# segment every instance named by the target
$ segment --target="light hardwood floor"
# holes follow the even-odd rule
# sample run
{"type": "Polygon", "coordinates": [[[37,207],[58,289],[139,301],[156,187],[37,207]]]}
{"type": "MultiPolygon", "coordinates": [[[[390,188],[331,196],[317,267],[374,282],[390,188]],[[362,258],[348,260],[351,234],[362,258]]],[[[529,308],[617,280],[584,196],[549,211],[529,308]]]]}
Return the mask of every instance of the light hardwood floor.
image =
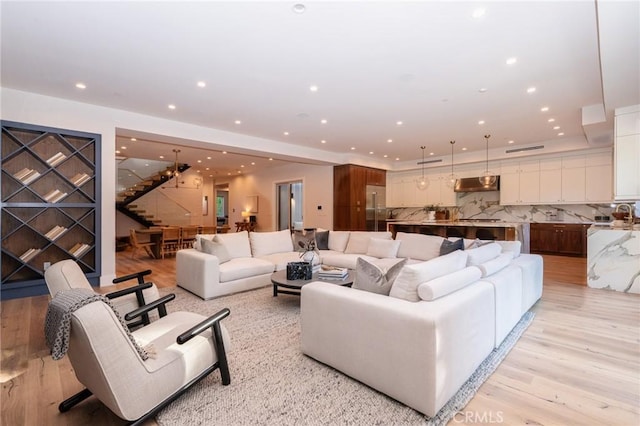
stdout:
{"type": "MultiPolygon", "coordinates": [[[[477,424],[500,423],[512,425],[525,424],[564,425],[640,425],[640,296],[586,288],[586,259],[552,256],[545,256],[544,292],[542,298],[535,306],[536,318],[514,348],[469,404],[449,424],[477,424]]],[[[67,357],[59,361],[52,361],[44,344],[43,323],[48,297],[41,296],[1,302],[0,306],[2,323],[1,425],[118,425],[125,424],[92,397],[67,413],[59,414],[57,404],[82,388],[76,380],[67,357]]],[[[175,259],[155,260],[131,259],[128,252],[117,253],[117,275],[148,268],[154,270],[151,279],[161,288],[175,285],[175,259]]]]}

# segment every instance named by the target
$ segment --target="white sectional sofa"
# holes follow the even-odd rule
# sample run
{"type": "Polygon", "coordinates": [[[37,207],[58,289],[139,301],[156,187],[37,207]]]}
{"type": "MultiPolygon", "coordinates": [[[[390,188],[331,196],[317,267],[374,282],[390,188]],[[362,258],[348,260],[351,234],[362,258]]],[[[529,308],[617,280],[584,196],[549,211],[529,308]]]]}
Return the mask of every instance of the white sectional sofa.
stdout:
{"type": "MultiPolygon", "coordinates": [[[[520,253],[520,242],[496,242],[468,250],[460,250],[428,260],[404,265],[391,287],[389,296],[357,289],[316,282],[303,286],[301,297],[301,349],[306,354],[429,416],[434,416],[465,382],[494,348],[498,347],[521,318],[542,295],[542,256],[520,253]]],[[[415,234],[396,236],[402,241],[399,254],[413,245],[422,246],[422,254],[433,253],[435,237],[415,234]]]]}
{"type": "MultiPolygon", "coordinates": [[[[242,232],[212,235],[197,235],[195,248],[181,250],[176,253],[176,271],[177,285],[205,299],[210,299],[215,297],[265,286],[271,284],[270,277],[273,272],[283,270],[289,262],[300,261],[300,252],[295,251],[291,233],[289,230],[270,232],[242,232]],[[225,255],[217,255],[205,252],[202,247],[202,239],[211,240],[215,237],[225,248],[225,255]]],[[[320,250],[313,262],[354,269],[359,257],[375,262],[385,262],[384,257],[387,253],[395,261],[398,243],[391,239],[391,232],[338,232],[330,231],[327,249],[320,250]]]]}

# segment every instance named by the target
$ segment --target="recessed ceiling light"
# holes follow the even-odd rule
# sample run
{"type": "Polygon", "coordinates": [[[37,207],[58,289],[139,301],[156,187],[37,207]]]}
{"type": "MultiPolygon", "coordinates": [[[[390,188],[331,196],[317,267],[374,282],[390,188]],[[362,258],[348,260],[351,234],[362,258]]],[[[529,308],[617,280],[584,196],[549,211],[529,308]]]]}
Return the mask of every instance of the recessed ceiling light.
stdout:
{"type": "Polygon", "coordinates": [[[267,160],[272,161],[273,161],[273,157],[272,159],[271,157],[267,160]]]}
{"type": "Polygon", "coordinates": [[[549,107],[545,107],[547,106],[543,107],[539,110],[542,112],[547,112],[549,109],[549,107]]]}
{"type": "Polygon", "coordinates": [[[399,161],[400,159],[401,158],[397,157],[396,156],[395,161],[399,161]]]}
{"type": "Polygon", "coordinates": [[[391,143],[394,141],[392,139],[388,139],[387,142],[387,143],[391,143]]]}
{"type": "Polygon", "coordinates": [[[385,158],[388,158],[388,155],[386,154],[382,156],[385,158]]]}
{"type": "Polygon", "coordinates": [[[125,146],[121,146],[122,151],[123,150],[126,150],[128,148],[125,146]]]}
{"type": "Polygon", "coordinates": [[[212,157],[210,156],[205,157],[209,160],[211,160],[212,157]]]}
{"type": "Polygon", "coordinates": [[[197,160],[197,163],[202,163],[202,160],[198,159],[200,160],[197,160]]]}
{"type": "Polygon", "coordinates": [[[165,157],[162,155],[159,156],[160,159],[164,159],[165,157]]]}
{"type": "Polygon", "coordinates": [[[512,144],[515,142],[513,140],[509,140],[508,143],[508,144],[512,144]]]}
{"type": "Polygon", "coordinates": [[[560,126],[554,126],[553,129],[555,130],[559,130],[560,128],[560,126]]]}
{"type": "Polygon", "coordinates": [[[286,131],[282,133],[285,135],[286,136],[290,135],[289,134],[289,132],[286,131]]]}
{"type": "Polygon", "coordinates": [[[292,6],[292,11],[297,14],[301,14],[305,12],[306,10],[306,6],[303,4],[299,3],[292,6]]]}
{"type": "Polygon", "coordinates": [[[241,120],[235,120],[234,123],[238,125],[242,123],[241,120]]]}
{"type": "Polygon", "coordinates": [[[197,84],[197,86],[202,88],[206,87],[206,83],[203,81],[198,81],[197,84]]]}
{"type": "Polygon", "coordinates": [[[313,85],[309,87],[309,90],[313,92],[317,92],[318,90],[318,86],[314,85],[313,85]]]}
{"type": "Polygon", "coordinates": [[[434,155],[434,152],[430,152],[429,155],[432,156],[434,155]]]}
{"type": "Polygon", "coordinates": [[[472,13],[472,17],[475,19],[479,19],[485,15],[486,11],[485,9],[481,8],[476,8],[472,13]]]}
{"type": "Polygon", "coordinates": [[[369,151],[370,156],[371,155],[375,153],[373,151],[369,151]]]}
{"type": "Polygon", "coordinates": [[[481,120],[479,121],[478,122],[479,125],[484,125],[485,123],[485,121],[483,120],[481,120]]]}
{"type": "Polygon", "coordinates": [[[75,87],[79,89],[83,89],[82,90],[86,89],[86,85],[84,83],[80,82],[79,82],[75,84],[75,87]]]}
{"type": "Polygon", "coordinates": [[[146,168],[147,167],[150,165],[147,163],[144,164],[146,168]]]}
{"type": "Polygon", "coordinates": [[[120,154],[120,151],[118,150],[115,151],[116,154],[120,154]]]}
{"type": "Polygon", "coordinates": [[[227,154],[227,151],[222,151],[222,154],[227,154]]]}
{"type": "Polygon", "coordinates": [[[506,62],[507,65],[515,65],[513,64],[517,63],[517,58],[515,57],[511,57],[507,59],[506,62]]]}
{"type": "Polygon", "coordinates": [[[398,121],[395,123],[399,126],[403,125],[403,122],[402,121],[398,121]]]}
{"type": "Polygon", "coordinates": [[[550,118],[549,117],[548,122],[552,123],[550,122],[555,122],[555,118],[550,118]]]}
{"type": "Polygon", "coordinates": [[[326,119],[322,119],[321,122],[322,124],[326,124],[327,122],[327,120],[326,119]]]}
{"type": "Polygon", "coordinates": [[[463,146],[462,151],[466,151],[467,149],[468,148],[464,147],[463,146]]]}
{"type": "Polygon", "coordinates": [[[536,92],[536,88],[534,87],[531,87],[527,88],[527,93],[531,94],[532,93],[536,92]]]}
{"type": "Polygon", "coordinates": [[[174,110],[176,109],[176,106],[173,104],[169,104],[168,107],[169,109],[174,110]]]}
{"type": "Polygon", "coordinates": [[[211,169],[208,167],[207,167],[204,169],[208,171],[211,169]]]}
{"type": "Polygon", "coordinates": [[[242,165],[239,167],[243,168],[246,166],[242,165]]]}
{"type": "Polygon", "coordinates": [[[321,140],[322,145],[323,144],[326,144],[326,140],[321,140]]]}
{"type": "Polygon", "coordinates": [[[564,136],[564,132],[560,132],[559,134],[558,132],[558,136],[564,136]]]}
{"type": "Polygon", "coordinates": [[[214,176],[210,174],[209,177],[213,177],[214,176]]]}
{"type": "Polygon", "coordinates": [[[256,163],[255,162],[251,162],[251,165],[255,165],[256,163]]]}
{"type": "Polygon", "coordinates": [[[484,93],[489,89],[485,88],[480,88],[478,91],[478,92],[483,93],[484,93]]]}
{"type": "Polygon", "coordinates": [[[138,140],[135,138],[130,138],[130,140],[134,142],[138,140]]]}

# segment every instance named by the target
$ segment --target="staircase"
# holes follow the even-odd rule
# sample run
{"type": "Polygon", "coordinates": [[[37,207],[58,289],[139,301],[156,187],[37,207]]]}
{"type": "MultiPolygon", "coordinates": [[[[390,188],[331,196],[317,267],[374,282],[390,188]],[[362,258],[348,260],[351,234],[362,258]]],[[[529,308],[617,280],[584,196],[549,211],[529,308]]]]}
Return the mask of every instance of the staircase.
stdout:
{"type": "MultiPolygon", "coordinates": [[[[116,209],[125,215],[146,227],[157,226],[161,226],[161,220],[153,217],[153,215],[146,214],[144,210],[138,209],[137,205],[131,203],[160,186],[166,184],[170,179],[170,175],[175,169],[171,166],[142,181],[118,194],[116,198],[116,209]]],[[[185,171],[191,167],[187,164],[179,164],[178,169],[180,173],[185,171]]]]}

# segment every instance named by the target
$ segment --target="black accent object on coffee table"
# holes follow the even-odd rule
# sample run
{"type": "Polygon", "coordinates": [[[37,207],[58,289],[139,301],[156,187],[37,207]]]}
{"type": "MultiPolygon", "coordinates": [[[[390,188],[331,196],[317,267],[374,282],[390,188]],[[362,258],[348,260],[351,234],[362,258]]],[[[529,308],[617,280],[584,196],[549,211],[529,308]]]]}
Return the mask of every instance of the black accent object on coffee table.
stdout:
{"type": "Polygon", "coordinates": [[[286,270],[282,270],[273,273],[271,276],[271,280],[273,284],[273,296],[276,297],[280,294],[300,295],[301,288],[306,284],[316,281],[320,281],[343,286],[352,286],[355,274],[354,270],[348,270],[348,273],[346,277],[342,279],[330,279],[318,278],[318,273],[313,273],[311,279],[307,280],[287,280],[286,270]]]}

